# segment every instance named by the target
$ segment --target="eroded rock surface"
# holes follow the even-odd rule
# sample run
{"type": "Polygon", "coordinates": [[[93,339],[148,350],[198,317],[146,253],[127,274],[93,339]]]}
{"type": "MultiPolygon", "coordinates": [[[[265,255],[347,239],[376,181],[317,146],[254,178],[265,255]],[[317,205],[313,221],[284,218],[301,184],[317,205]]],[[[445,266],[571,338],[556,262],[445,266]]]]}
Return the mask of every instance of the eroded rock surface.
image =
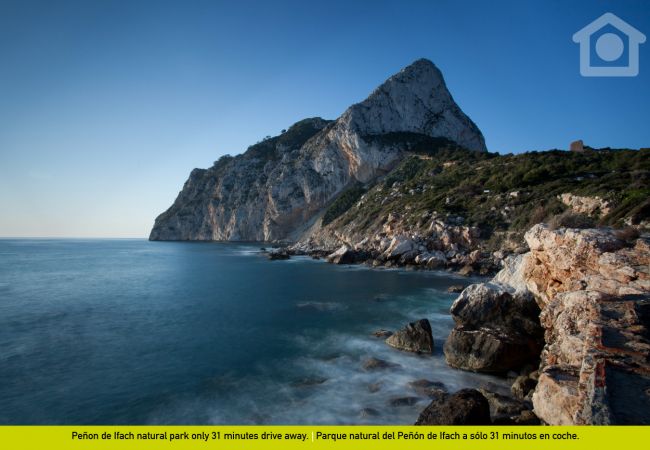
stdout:
{"type": "MultiPolygon", "coordinates": [[[[525,401],[531,398],[536,416],[546,423],[560,425],[587,424],[650,424],[650,241],[646,236],[624,242],[610,229],[552,229],[540,223],[524,235],[531,252],[504,261],[504,267],[490,283],[472,285],[463,291],[451,309],[457,324],[444,346],[449,364],[474,371],[513,364],[514,346],[523,342],[506,338],[518,329],[525,336],[535,329],[532,314],[512,315],[509,308],[521,312],[526,299],[533,299],[540,307],[539,321],[544,331],[544,346],[541,353],[539,370],[517,378],[512,389],[514,395],[525,401]]],[[[518,418],[514,423],[529,423],[533,416],[518,418]]]]}
{"type": "Polygon", "coordinates": [[[422,319],[415,322],[411,322],[404,328],[395,332],[385,340],[387,344],[400,350],[429,354],[433,353],[433,345],[434,345],[430,323],[427,319],[422,319]]]}
{"type": "Polygon", "coordinates": [[[519,369],[525,365],[538,360],[543,343],[542,338],[543,331],[539,323],[539,308],[530,294],[519,292],[505,284],[496,282],[475,284],[466,288],[452,305],[451,312],[456,325],[445,342],[444,349],[447,362],[453,367],[480,372],[505,372],[519,369]]]}
{"type": "Polygon", "coordinates": [[[415,424],[416,425],[487,425],[491,424],[490,411],[490,407],[487,399],[478,390],[472,389],[463,389],[451,395],[442,395],[434,400],[423,410],[415,424]]]}
{"type": "Polygon", "coordinates": [[[249,148],[244,154],[220,159],[209,169],[194,169],[173,205],[157,218],[150,235],[150,240],[246,240],[265,241],[298,237],[325,206],[342,191],[357,182],[365,183],[393,168],[403,157],[413,139],[446,139],[470,150],[486,151],[483,136],[477,127],[458,107],[447,89],[442,74],[432,62],[423,59],[415,62],[390,78],[372,92],[367,99],[350,107],[335,121],[313,118],[296,123],[281,135],[267,139],[249,148]]]}

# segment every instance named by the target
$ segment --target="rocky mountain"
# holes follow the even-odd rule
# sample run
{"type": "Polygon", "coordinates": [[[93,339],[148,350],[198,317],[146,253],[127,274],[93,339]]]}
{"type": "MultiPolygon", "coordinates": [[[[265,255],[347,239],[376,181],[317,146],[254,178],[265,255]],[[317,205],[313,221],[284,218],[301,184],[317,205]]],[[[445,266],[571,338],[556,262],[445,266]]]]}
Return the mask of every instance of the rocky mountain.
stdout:
{"type": "Polygon", "coordinates": [[[291,249],[297,253],[329,255],[328,260],[339,263],[362,262],[373,265],[406,265],[427,268],[448,268],[485,274],[498,270],[505,255],[526,251],[524,233],[535,224],[546,221],[557,227],[583,228],[597,225],[648,230],[650,222],[650,151],[599,149],[580,153],[561,151],[534,152],[515,155],[471,152],[456,148],[452,144],[428,142],[426,146],[415,149],[388,174],[364,185],[358,184],[341,193],[309,231],[291,249]]]}
{"type": "Polygon", "coordinates": [[[486,152],[483,136],[474,123],[465,115],[454,101],[438,68],[428,60],[421,59],[392,76],[360,103],[352,105],[335,122],[317,118],[304,120],[295,124],[282,134],[253,145],[243,154],[233,157],[223,157],[208,169],[194,169],[173,205],[157,218],[150,235],[150,240],[253,240],[262,241],[297,238],[340,193],[357,183],[366,183],[389,172],[413,149],[428,142],[441,140],[477,152],[486,152]]]}

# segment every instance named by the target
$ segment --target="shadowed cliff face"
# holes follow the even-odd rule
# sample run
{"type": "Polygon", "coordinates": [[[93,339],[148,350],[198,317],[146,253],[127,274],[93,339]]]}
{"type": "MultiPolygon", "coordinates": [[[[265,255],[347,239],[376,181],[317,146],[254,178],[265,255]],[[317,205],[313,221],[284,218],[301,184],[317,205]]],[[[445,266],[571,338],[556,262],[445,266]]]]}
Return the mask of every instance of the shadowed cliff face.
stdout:
{"type": "Polygon", "coordinates": [[[441,72],[428,60],[418,60],[387,80],[364,101],[350,107],[334,123],[318,118],[304,120],[295,124],[285,133],[252,146],[242,155],[223,158],[207,170],[195,169],[172,206],[157,218],[150,236],[150,240],[267,240],[296,238],[322,209],[345,188],[358,181],[367,182],[393,168],[404,156],[408,142],[400,142],[399,135],[407,139],[417,136],[445,138],[471,150],[486,151],[483,136],[477,127],[457,106],[446,87],[441,72]]]}

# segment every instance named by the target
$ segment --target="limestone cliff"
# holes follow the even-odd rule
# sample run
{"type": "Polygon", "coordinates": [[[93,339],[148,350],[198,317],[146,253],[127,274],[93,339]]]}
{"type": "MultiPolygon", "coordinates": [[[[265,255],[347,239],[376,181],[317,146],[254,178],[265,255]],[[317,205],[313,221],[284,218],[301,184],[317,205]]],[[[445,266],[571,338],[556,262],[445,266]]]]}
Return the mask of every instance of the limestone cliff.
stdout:
{"type": "Polygon", "coordinates": [[[157,218],[150,236],[151,240],[270,240],[296,238],[319,212],[341,192],[356,182],[366,182],[386,173],[402,159],[414,140],[425,138],[443,138],[471,150],[486,152],[483,136],[477,127],[457,106],[447,88],[441,73],[433,63],[423,59],[415,62],[387,80],[360,103],[351,106],[334,123],[317,118],[299,122],[284,133],[250,147],[243,155],[221,158],[211,169],[194,169],[172,206],[157,218]]]}

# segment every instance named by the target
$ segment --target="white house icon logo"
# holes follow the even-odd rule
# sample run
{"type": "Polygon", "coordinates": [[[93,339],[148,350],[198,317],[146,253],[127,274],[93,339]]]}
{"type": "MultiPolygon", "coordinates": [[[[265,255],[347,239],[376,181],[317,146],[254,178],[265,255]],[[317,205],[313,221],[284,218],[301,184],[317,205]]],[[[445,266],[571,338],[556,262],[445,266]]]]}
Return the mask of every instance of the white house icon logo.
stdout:
{"type": "Polygon", "coordinates": [[[639,74],[639,45],[646,41],[645,35],[612,13],[606,13],[573,35],[573,41],[580,44],[580,72],[583,77],[633,77],[639,74]]]}

